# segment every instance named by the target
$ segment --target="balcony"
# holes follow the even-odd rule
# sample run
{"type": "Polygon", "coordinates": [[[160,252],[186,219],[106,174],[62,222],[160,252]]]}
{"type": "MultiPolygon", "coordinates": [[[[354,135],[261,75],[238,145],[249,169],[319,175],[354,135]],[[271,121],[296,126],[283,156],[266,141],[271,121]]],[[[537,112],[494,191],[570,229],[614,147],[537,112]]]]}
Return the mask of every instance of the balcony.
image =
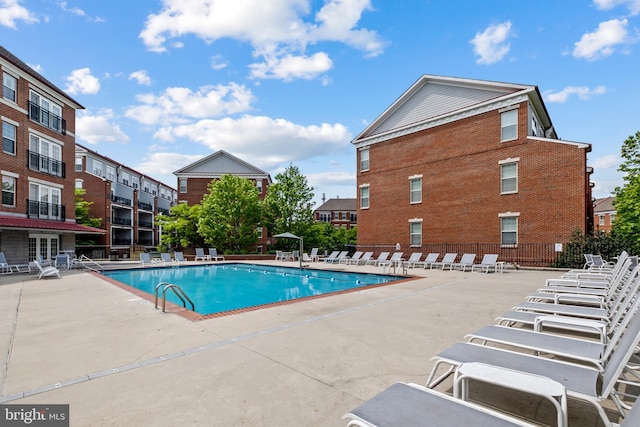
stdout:
{"type": "Polygon", "coordinates": [[[129,238],[113,238],[112,241],[112,245],[118,245],[123,246],[121,245],[130,246],[132,242],[133,241],[129,238]]]}
{"type": "Polygon", "coordinates": [[[123,198],[125,197],[116,196],[112,194],[111,197],[111,201],[115,203],[122,204],[120,205],[132,206],[132,201],[131,199],[123,198]]]}
{"type": "Polygon", "coordinates": [[[48,219],[52,220],[65,221],[66,219],[65,210],[65,206],[61,205],[43,202],[32,200],[27,199],[28,211],[27,213],[29,218],[48,219]]]}
{"type": "Polygon", "coordinates": [[[28,158],[28,167],[32,170],[63,178],[66,176],[66,166],[64,162],[45,156],[33,151],[27,150],[28,158]]]}
{"type": "Polygon", "coordinates": [[[170,210],[169,209],[159,208],[158,207],[158,212],[161,214],[165,215],[169,215],[170,214],[170,210]]]}
{"type": "Polygon", "coordinates": [[[127,218],[112,217],[112,224],[128,226],[131,226],[132,224],[132,220],[127,218]]]}
{"type": "Polygon", "coordinates": [[[144,228],[153,228],[153,224],[152,222],[148,222],[138,221],[138,226],[144,228]]]}
{"type": "Polygon", "coordinates": [[[138,204],[138,208],[143,210],[152,211],[153,211],[153,205],[152,205],[148,203],[140,202],[139,200],[138,204]]]}
{"type": "Polygon", "coordinates": [[[28,102],[29,112],[29,118],[39,123],[48,128],[56,131],[62,134],[66,134],[66,121],[59,116],[54,114],[34,103],[30,101],[28,102]]]}

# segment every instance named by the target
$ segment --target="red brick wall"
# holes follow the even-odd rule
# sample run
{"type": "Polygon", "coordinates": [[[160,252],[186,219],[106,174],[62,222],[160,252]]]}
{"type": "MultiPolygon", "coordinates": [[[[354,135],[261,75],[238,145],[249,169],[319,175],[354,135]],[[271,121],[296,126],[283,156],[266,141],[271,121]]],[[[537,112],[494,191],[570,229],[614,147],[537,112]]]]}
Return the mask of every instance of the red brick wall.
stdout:
{"type": "Polygon", "coordinates": [[[370,146],[370,171],[358,173],[358,185],[370,183],[370,209],[358,209],[358,244],[409,244],[409,218],[423,218],[422,243],[500,243],[500,224],[498,213],[519,212],[518,227],[518,242],[565,242],[576,228],[585,231],[585,180],[586,152],[575,145],[527,140],[527,103],[522,103],[519,109],[519,140],[500,143],[500,112],[494,111],[370,146]],[[518,193],[505,195],[500,194],[500,160],[518,157],[518,193]],[[409,201],[409,176],[421,174],[423,187],[422,203],[411,205],[409,201]]]}

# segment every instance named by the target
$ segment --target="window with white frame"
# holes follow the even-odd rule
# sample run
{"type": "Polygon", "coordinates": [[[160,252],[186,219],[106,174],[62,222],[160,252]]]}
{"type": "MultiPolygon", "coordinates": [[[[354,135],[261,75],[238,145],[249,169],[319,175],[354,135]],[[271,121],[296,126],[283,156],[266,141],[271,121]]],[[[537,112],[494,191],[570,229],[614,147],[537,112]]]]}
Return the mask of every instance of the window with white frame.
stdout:
{"type": "Polygon", "coordinates": [[[501,141],[507,141],[517,139],[518,130],[517,127],[518,109],[515,109],[507,111],[501,113],[501,141]]]}
{"type": "Polygon", "coordinates": [[[605,226],[605,215],[599,215],[599,225],[603,226],[604,224],[605,226]]]}
{"type": "Polygon", "coordinates": [[[185,178],[180,178],[179,181],[179,192],[182,193],[186,193],[187,191],[187,179],[185,178]]]}
{"type": "Polygon", "coordinates": [[[130,184],[130,177],[129,173],[125,172],[122,172],[121,175],[121,180],[122,184],[129,186],[130,184]]]}
{"type": "Polygon", "coordinates": [[[610,214],[610,222],[612,225],[615,220],[615,214],[610,214]]]}
{"type": "Polygon", "coordinates": [[[518,189],[518,161],[510,161],[508,162],[504,162],[500,164],[501,176],[501,194],[517,193],[518,189]]]}
{"type": "Polygon", "coordinates": [[[83,180],[81,179],[76,179],[75,182],[75,189],[82,189],[83,187],[83,180]]]}
{"type": "Polygon", "coordinates": [[[257,228],[257,235],[258,239],[261,239],[263,236],[263,227],[259,226],[257,228]]]}
{"type": "Polygon", "coordinates": [[[33,120],[38,122],[47,127],[62,133],[62,107],[48,98],[36,92],[32,91],[30,93],[29,117],[33,120]]]}
{"type": "Polygon", "coordinates": [[[156,184],[152,184],[151,187],[151,194],[155,196],[158,195],[158,186],[156,184]]]}
{"type": "Polygon", "coordinates": [[[368,148],[366,149],[360,150],[360,171],[368,171],[370,166],[369,159],[369,150],[368,148]]]}
{"type": "Polygon", "coordinates": [[[143,189],[146,193],[150,193],[150,185],[147,181],[143,181],[143,189]]]}
{"type": "Polygon", "coordinates": [[[45,219],[50,219],[61,220],[63,214],[61,202],[61,188],[46,185],[34,182],[29,182],[29,215],[31,216],[35,215],[40,218],[45,219]]]}
{"type": "Polygon", "coordinates": [[[413,176],[409,178],[410,188],[410,203],[413,204],[417,203],[421,203],[422,199],[422,176],[413,176]]]}
{"type": "Polygon", "coordinates": [[[16,96],[17,90],[17,79],[13,76],[3,71],[3,98],[11,101],[15,103],[17,98],[16,96]]]}
{"type": "Polygon", "coordinates": [[[16,125],[12,124],[7,121],[3,120],[2,123],[2,138],[3,142],[2,147],[3,152],[11,154],[16,154],[16,139],[17,129],[16,125]]]}
{"type": "Polygon", "coordinates": [[[56,176],[62,176],[62,147],[60,144],[53,142],[34,134],[29,134],[29,167],[34,170],[38,170],[45,173],[56,176]]]}
{"type": "Polygon", "coordinates": [[[256,179],[256,181],[255,182],[258,193],[261,194],[263,193],[263,184],[262,179],[256,179]]]}
{"type": "Polygon", "coordinates": [[[136,189],[139,189],[140,185],[139,184],[139,178],[136,176],[132,176],[132,187],[136,189]]]}
{"type": "Polygon", "coordinates": [[[92,172],[93,174],[98,176],[101,177],[103,176],[103,166],[102,162],[95,160],[93,160],[92,165],[92,172]]]}
{"type": "Polygon", "coordinates": [[[78,171],[82,171],[82,158],[80,157],[76,157],[75,160],[75,170],[78,171]]]}
{"type": "Polygon", "coordinates": [[[2,205],[4,206],[15,207],[16,197],[16,177],[11,175],[5,174],[3,171],[2,178],[2,205]]]}
{"type": "Polygon", "coordinates": [[[415,247],[420,247],[422,244],[422,223],[423,223],[422,219],[413,219],[409,221],[410,223],[410,246],[415,247]]]}
{"type": "Polygon", "coordinates": [[[505,214],[500,216],[501,230],[501,245],[506,246],[516,246],[518,242],[518,216],[516,215],[505,214]]]}
{"type": "Polygon", "coordinates": [[[111,181],[114,182],[116,177],[115,173],[116,173],[115,169],[113,166],[107,165],[106,168],[106,178],[111,181]]]}
{"type": "Polygon", "coordinates": [[[370,189],[369,185],[364,185],[360,187],[360,208],[363,209],[368,209],[370,205],[370,189]]]}
{"type": "Polygon", "coordinates": [[[59,252],[59,235],[43,234],[29,234],[28,245],[29,259],[33,260],[36,259],[36,255],[40,255],[45,259],[53,259],[59,252]]]}

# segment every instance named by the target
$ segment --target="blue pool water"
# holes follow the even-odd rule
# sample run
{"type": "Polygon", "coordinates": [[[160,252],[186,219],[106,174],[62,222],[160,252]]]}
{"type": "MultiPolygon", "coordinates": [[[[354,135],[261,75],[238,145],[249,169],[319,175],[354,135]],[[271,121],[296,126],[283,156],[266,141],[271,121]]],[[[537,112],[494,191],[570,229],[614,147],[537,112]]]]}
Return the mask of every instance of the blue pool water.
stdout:
{"type": "MultiPolygon", "coordinates": [[[[196,312],[203,315],[211,314],[318,295],[390,282],[398,279],[398,277],[385,275],[331,271],[245,264],[218,264],[212,265],[148,268],[128,270],[106,271],[104,275],[150,294],[154,295],[156,285],[162,282],[178,285],[194,303],[196,312]]],[[[167,301],[182,305],[181,301],[170,291],[166,293],[167,301]]]]}

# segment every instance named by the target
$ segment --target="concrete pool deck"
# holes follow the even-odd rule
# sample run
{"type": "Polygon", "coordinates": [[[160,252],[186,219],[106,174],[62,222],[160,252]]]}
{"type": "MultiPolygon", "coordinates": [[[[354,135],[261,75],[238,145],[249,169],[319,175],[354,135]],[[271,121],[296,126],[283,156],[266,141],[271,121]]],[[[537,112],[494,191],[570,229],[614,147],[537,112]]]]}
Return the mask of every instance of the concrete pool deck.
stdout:
{"type": "MultiPolygon", "coordinates": [[[[128,425],[132,426],[219,425],[284,426],[346,426],[341,416],[397,381],[424,384],[433,365],[430,358],[481,326],[495,323],[494,319],[544,284],[544,279],[560,275],[559,271],[509,270],[503,274],[413,269],[408,273],[421,279],[194,322],[176,314],[156,311],[153,304],[86,271],[62,271],[62,278],[39,279],[32,273],[0,276],[0,352],[3,364],[0,403],[21,404],[70,404],[70,426],[128,425]]],[[[570,401],[570,426],[602,426],[592,407],[570,401]]],[[[544,420],[549,418],[534,400],[526,399],[517,413],[544,420]]],[[[312,263],[311,267],[380,272],[380,268],[312,263]]],[[[496,392],[499,400],[511,399],[494,390],[485,389],[485,396],[496,392]]]]}

